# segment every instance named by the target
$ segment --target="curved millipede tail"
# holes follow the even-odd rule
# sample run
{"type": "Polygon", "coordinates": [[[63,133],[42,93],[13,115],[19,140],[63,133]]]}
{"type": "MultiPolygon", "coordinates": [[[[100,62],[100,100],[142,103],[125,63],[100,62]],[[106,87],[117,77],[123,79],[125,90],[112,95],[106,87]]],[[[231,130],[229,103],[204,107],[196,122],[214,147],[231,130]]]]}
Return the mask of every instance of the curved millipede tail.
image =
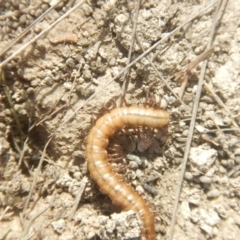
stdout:
{"type": "Polygon", "coordinates": [[[135,192],[132,188],[121,180],[120,176],[115,173],[107,159],[108,155],[106,149],[108,145],[110,137],[118,130],[126,126],[139,127],[139,126],[150,127],[161,127],[165,125],[169,122],[169,113],[163,110],[156,110],[152,108],[135,107],[127,107],[117,108],[106,114],[98,120],[95,125],[91,130],[87,138],[86,157],[88,168],[91,176],[97,183],[102,193],[107,194],[115,205],[120,206],[124,211],[133,210],[139,217],[143,225],[142,236],[146,238],[146,240],[152,240],[156,239],[154,223],[154,216],[142,197],[135,192]]]}

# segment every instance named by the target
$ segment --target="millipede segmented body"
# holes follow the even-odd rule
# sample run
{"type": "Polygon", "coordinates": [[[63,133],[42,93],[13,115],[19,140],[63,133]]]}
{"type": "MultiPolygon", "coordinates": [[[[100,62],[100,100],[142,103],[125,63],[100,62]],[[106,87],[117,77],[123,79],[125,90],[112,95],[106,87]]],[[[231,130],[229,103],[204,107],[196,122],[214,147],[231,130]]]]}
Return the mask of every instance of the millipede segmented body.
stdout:
{"type": "Polygon", "coordinates": [[[141,221],[143,226],[142,229],[142,235],[148,240],[154,240],[156,237],[154,223],[154,216],[149,207],[141,196],[136,193],[130,186],[123,182],[120,176],[112,169],[111,164],[107,161],[108,155],[106,149],[109,142],[109,137],[122,128],[126,126],[139,127],[139,126],[155,128],[161,127],[167,124],[169,120],[169,113],[163,110],[156,110],[152,108],[135,107],[127,107],[117,108],[106,114],[98,120],[95,125],[91,130],[87,138],[86,157],[88,168],[91,176],[100,188],[101,192],[108,195],[114,204],[120,206],[124,211],[133,210],[137,214],[141,221]]]}

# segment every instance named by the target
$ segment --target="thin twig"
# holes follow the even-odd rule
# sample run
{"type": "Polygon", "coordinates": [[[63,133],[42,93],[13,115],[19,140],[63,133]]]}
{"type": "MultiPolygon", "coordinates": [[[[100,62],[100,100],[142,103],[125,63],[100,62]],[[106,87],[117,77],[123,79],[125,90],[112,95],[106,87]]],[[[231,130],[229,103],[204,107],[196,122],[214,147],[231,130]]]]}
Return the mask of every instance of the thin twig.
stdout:
{"type": "MultiPolygon", "coordinates": [[[[191,110],[180,98],[173,90],[166,80],[158,70],[150,58],[151,57],[146,56],[146,57],[148,61],[151,65],[157,74],[160,79],[165,85],[172,93],[180,102],[190,113],[190,111],[191,110]]],[[[136,34],[136,39],[138,44],[143,52],[145,51],[140,41],[139,40],[137,35],[136,34]]]]}
{"type": "Polygon", "coordinates": [[[27,146],[26,148],[29,138],[28,136],[24,142],[23,147],[23,148],[20,154],[20,157],[18,162],[17,169],[19,170],[22,164],[25,154],[25,153],[27,149],[27,146]]]}
{"type": "Polygon", "coordinates": [[[210,48],[205,51],[200,55],[197,57],[187,65],[187,67],[185,71],[189,72],[201,62],[207,58],[212,54],[214,50],[214,46],[211,46],[210,48]]]}
{"type": "Polygon", "coordinates": [[[71,32],[74,32],[76,29],[77,28],[82,26],[88,21],[92,18],[89,17],[88,18],[84,20],[84,21],[79,24],[75,26],[71,29],[71,32]]]}
{"type": "MultiPolygon", "coordinates": [[[[6,47],[0,52],[0,56],[1,56],[16,43],[30,31],[33,26],[37,23],[49,12],[59,4],[60,0],[48,9],[33,22],[25,29],[24,30],[23,32],[6,47]]],[[[36,6],[35,8],[34,6],[34,9],[38,7],[40,6],[36,6]]]]}
{"type": "Polygon", "coordinates": [[[86,186],[88,179],[87,181],[87,177],[83,177],[81,181],[77,196],[76,195],[75,201],[73,205],[72,210],[71,210],[69,215],[69,219],[70,221],[73,217],[76,211],[80,201],[82,197],[82,195],[86,186]]]}
{"type": "MultiPolygon", "coordinates": [[[[174,204],[171,223],[169,233],[169,239],[172,240],[174,231],[174,227],[176,222],[176,218],[181,191],[185,172],[187,164],[189,154],[193,135],[196,118],[197,114],[198,106],[201,94],[206,69],[208,61],[207,58],[203,63],[201,71],[195,100],[193,108],[192,116],[190,125],[189,130],[189,132],[186,144],[185,152],[184,154],[182,167],[180,175],[179,183],[176,191],[174,204]]],[[[207,48],[210,48],[212,44],[215,32],[217,26],[221,16],[219,14],[222,1],[218,1],[218,6],[217,4],[215,16],[213,22],[212,28],[210,33],[210,37],[207,48]]]]}
{"type": "Polygon", "coordinates": [[[58,19],[54,22],[48,27],[45,29],[39,34],[27,43],[20,48],[5,60],[4,61],[0,63],[0,68],[4,66],[13,59],[26,48],[36,41],[37,40],[43,35],[46,33],[62,20],[67,17],[67,16],[81,5],[84,1],[85,0],[82,0],[79,2],[66,13],[63,15],[58,19]]]}
{"type": "Polygon", "coordinates": [[[8,210],[12,209],[13,208],[9,206],[8,205],[2,213],[1,212],[0,219],[0,223],[3,219],[4,221],[4,217],[8,210]]]}
{"type": "Polygon", "coordinates": [[[6,83],[6,80],[4,71],[2,67],[0,67],[0,83],[2,82],[4,89],[5,94],[7,98],[9,106],[10,106],[11,111],[13,115],[14,120],[16,121],[17,127],[18,130],[22,138],[24,135],[24,134],[21,127],[17,111],[15,110],[11,94],[10,93],[9,89],[6,83]]]}
{"type": "Polygon", "coordinates": [[[46,150],[49,144],[52,139],[52,137],[50,138],[49,139],[45,145],[45,146],[42,153],[41,158],[38,165],[37,169],[35,173],[33,182],[31,186],[31,188],[26,201],[24,206],[23,213],[24,215],[25,213],[25,212],[28,206],[32,195],[36,185],[38,177],[40,173],[43,161],[44,161],[44,157],[46,152],[46,150]]]}
{"type": "Polygon", "coordinates": [[[182,78],[182,83],[178,94],[180,98],[181,100],[183,96],[183,95],[189,79],[189,75],[192,69],[196,66],[202,61],[206,59],[206,58],[210,56],[214,49],[214,46],[213,46],[209,49],[208,49],[203,53],[187,65],[186,68],[175,74],[175,80],[182,78]]]}
{"type": "Polygon", "coordinates": [[[191,110],[181,99],[173,90],[166,80],[164,78],[161,73],[160,73],[156,67],[153,63],[151,59],[149,58],[147,58],[151,65],[154,69],[156,72],[158,76],[161,80],[172,93],[180,102],[190,113],[191,110]]]}
{"type": "Polygon", "coordinates": [[[240,170],[240,165],[239,165],[235,167],[234,167],[228,174],[229,179],[232,175],[233,177],[233,174],[240,170]]]}
{"type": "Polygon", "coordinates": [[[19,239],[26,239],[26,235],[27,235],[31,226],[38,217],[40,216],[50,208],[52,206],[49,206],[45,208],[34,216],[30,221],[27,226],[27,227],[24,228],[24,231],[21,238],[19,239]]]}
{"type": "MultiPolygon", "coordinates": [[[[240,128],[223,128],[225,129],[220,129],[222,132],[229,131],[240,131],[240,128]]],[[[209,133],[218,131],[219,129],[214,129],[210,130],[207,130],[206,133],[209,133]]]]}
{"type": "Polygon", "coordinates": [[[233,117],[231,112],[227,107],[222,101],[216,94],[210,86],[209,84],[205,82],[204,85],[204,86],[208,93],[210,93],[219,106],[226,110],[229,115],[229,117],[231,118],[232,124],[235,126],[233,127],[238,127],[238,124],[235,122],[234,117],[233,117]]]}
{"type": "MultiPolygon", "coordinates": [[[[131,39],[131,42],[128,54],[127,65],[130,63],[133,49],[135,40],[135,37],[137,25],[137,21],[139,13],[140,5],[141,0],[138,0],[137,2],[137,6],[136,8],[134,20],[133,21],[131,17],[133,28],[131,39]]],[[[129,82],[129,78],[127,77],[128,75],[128,71],[125,71],[123,76],[124,82],[122,88],[122,99],[124,99],[126,94],[129,82]]]]}

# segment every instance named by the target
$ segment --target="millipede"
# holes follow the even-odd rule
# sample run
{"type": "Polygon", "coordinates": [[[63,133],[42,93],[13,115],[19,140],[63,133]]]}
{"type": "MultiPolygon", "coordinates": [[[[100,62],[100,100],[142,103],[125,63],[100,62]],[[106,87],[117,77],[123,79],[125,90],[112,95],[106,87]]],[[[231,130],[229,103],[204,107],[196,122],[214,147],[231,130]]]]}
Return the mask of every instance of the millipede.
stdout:
{"type": "Polygon", "coordinates": [[[114,109],[97,120],[95,125],[92,128],[87,138],[86,155],[87,165],[91,176],[96,182],[99,187],[101,192],[108,195],[112,201],[113,204],[121,207],[124,211],[133,210],[138,216],[142,224],[142,235],[145,239],[150,240],[156,239],[156,236],[154,222],[154,216],[150,208],[142,197],[132,189],[132,187],[125,183],[117,173],[113,171],[111,164],[108,161],[108,153],[106,149],[109,143],[109,139],[115,133],[126,126],[137,127],[143,126],[141,127],[157,128],[162,127],[169,122],[169,115],[167,111],[151,108],[137,107],[132,106],[130,107],[123,107],[114,109]]]}

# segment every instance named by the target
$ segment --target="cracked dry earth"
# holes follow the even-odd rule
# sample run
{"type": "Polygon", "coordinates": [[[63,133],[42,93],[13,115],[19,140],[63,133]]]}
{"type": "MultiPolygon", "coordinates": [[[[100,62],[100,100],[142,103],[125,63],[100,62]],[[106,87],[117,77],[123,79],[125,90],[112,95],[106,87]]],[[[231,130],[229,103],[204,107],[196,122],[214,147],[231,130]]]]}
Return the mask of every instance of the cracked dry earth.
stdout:
{"type": "MultiPolygon", "coordinates": [[[[85,159],[86,138],[98,118],[119,105],[124,78],[123,74],[109,85],[105,86],[107,82],[118,74],[126,65],[132,38],[133,24],[137,22],[136,37],[132,51],[132,60],[136,59],[146,50],[162,39],[192,16],[214,1],[167,1],[148,0],[141,3],[137,20],[135,16],[138,1],[86,1],[49,31],[6,64],[2,69],[0,98],[0,239],[105,239],[115,239],[128,240],[141,238],[141,222],[133,211],[122,212],[120,207],[114,206],[107,195],[101,193],[99,188],[89,175],[85,159]],[[99,91],[101,91],[86,104],[81,107],[88,98],[99,91]],[[73,118],[67,120],[78,109],[73,118]],[[47,143],[54,132],[51,142],[47,143]]],[[[240,144],[239,138],[240,112],[240,78],[239,74],[240,56],[240,31],[239,24],[240,6],[237,1],[229,0],[224,8],[224,12],[215,32],[213,53],[208,56],[208,62],[204,80],[208,84],[203,86],[192,142],[180,197],[173,239],[206,239],[237,240],[240,235],[240,144]]],[[[165,40],[149,53],[149,57],[170,86],[172,91],[167,88],[151,65],[147,57],[141,59],[129,69],[127,76],[129,83],[125,99],[128,105],[146,106],[148,92],[161,99],[159,107],[169,112],[170,120],[167,128],[157,129],[125,128],[110,140],[108,150],[110,154],[109,160],[116,174],[120,174],[123,180],[144,198],[154,213],[156,239],[168,239],[175,197],[180,175],[193,106],[197,91],[202,62],[188,73],[188,82],[182,98],[185,106],[179,102],[175,96],[181,89],[182,79],[175,80],[175,76],[206,50],[218,2],[180,30],[165,40]],[[118,157],[122,161],[115,161],[118,157]]],[[[44,12],[53,5],[54,1],[1,0],[0,5],[0,51],[8,45],[44,12]]],[[[5,60],[80,1],[62,1],[39,22],[19,41],[1,56],[1,60],[5,60]]]]}

